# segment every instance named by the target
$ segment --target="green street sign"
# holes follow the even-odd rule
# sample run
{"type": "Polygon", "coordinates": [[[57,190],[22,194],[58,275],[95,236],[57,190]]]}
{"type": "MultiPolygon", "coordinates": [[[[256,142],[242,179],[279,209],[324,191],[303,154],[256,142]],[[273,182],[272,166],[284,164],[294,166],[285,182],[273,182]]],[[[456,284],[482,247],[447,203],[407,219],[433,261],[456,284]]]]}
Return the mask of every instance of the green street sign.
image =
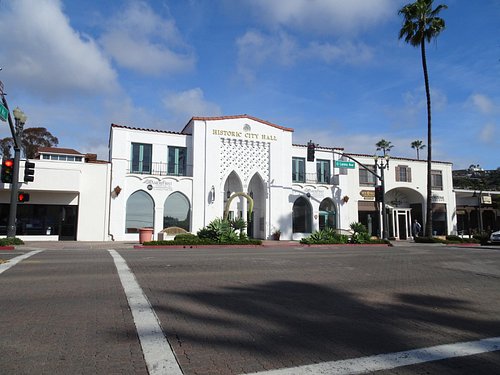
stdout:
{"type": "Polygon", "coordinates": [[[335,165],[337,168],[341,168],[354,169],[355,167],[355,163],[350,161],[335,160],[335,165]]]}
{"type": "Polygon", "coordinates": [[[0,118],[2,121],[6,121],[8,117],[8,111],[6,107],[2,104],[0,102],[0,118]]]}

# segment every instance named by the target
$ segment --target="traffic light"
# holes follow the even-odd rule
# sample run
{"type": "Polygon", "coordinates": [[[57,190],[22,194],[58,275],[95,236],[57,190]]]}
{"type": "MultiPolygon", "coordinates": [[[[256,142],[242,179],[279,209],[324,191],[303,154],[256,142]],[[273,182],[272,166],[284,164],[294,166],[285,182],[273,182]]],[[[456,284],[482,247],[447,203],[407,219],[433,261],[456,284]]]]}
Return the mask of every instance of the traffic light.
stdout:
{"type": "Polygon", "coordinates": [[[384,193],[381,185],[377,185],[379,186],[375,186],[375,198],[376,202],[382,202],[384,193]]]}
{"type": "Polygon", "coordinates": [[[1,181],[4,183],[12,183],[13,179],[14,169],[14,159],[3,159],[2,165],[1,176],[1,181]]]}
{"type": "Polygon", "coordinates": [[[24,203],[25,202],[29,202],[30,198],[30,194],[29,193],[19,192],[18,195],[18,202],[24,203]]]}
{"type": "Polygon", "coordinates": [[[314,161],[315,159],[315,144],[310,141],[309,140],[307,147],[307,161],[314,161]]]}
{"type": "Polygon", "coordinates": [[[35,163],[27,161],[25,162],[24,173],[24,181],[25,183],[32,182],[34,181],[35,167],[35,163]]]}

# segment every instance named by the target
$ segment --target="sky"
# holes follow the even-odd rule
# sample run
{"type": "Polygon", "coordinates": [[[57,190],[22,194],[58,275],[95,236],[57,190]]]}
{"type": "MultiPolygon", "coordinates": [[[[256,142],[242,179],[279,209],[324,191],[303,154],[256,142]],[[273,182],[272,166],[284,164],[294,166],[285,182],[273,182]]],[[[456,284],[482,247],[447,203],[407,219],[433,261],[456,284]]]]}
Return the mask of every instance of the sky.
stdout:
{"type": "MultiPolygon", "coordinates": [[[[59,147],[73,148],[83,153],[92,152],[107,161],[110,123],[134,127],[180,131],[192,116],[250,115],[294,130],[293,143],[304,144],[311,140],[321,146],[342,148],[351,153],[374,154],[378,140],[384,139],[392,142],[391,156],[417,158],[410,142],[421,139],[427,145],[427,114],[420,50],[397,38],[403,22],[397,11],[410,0],[181,0],[146,1],[88,0],[0,0],[0,79],[4,84],[10,109],[20,107],[28,117],[26,127],[45,127],[59,139],[59,147]]],[[[500,168],[500,0],[436,0],[434,5],[445,4],[449,7],[440,14],[446,23],[446,29],[426,47],[431,90],[433,130],[433,160],[453,162],[455,170],[478,164],[485,169],[500,168]]],[[[9,128],[4,121],[0,125],[0,138],[10,136],[9,128]]],[[[426,148],[419,157],[426,159],[426,148]]]]}

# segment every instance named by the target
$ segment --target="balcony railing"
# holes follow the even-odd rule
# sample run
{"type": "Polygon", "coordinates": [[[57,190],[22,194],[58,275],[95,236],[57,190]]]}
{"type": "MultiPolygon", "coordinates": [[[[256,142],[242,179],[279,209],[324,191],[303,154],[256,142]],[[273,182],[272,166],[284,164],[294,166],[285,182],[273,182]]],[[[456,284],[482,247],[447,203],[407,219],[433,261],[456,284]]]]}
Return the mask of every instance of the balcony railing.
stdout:
{"type": "Polygon", "coordinates": [[[336,184],[333,176],[328,176],[315,173],[308,173],[304,174],[300,174],[293,176],[292,181],[292,182],[297,183],[321,184],[334,185],[336,184]]]}
{"type": "Polygon", "coordinates": [[[160,176],[187,176],[192,177],[193,173],[193,165],[177,164],[170,164],[161,162],[145,163],[133,163],[130,160],[129,165],[129,169],[127,172],[131,174],[138,174],[160,176]]]}

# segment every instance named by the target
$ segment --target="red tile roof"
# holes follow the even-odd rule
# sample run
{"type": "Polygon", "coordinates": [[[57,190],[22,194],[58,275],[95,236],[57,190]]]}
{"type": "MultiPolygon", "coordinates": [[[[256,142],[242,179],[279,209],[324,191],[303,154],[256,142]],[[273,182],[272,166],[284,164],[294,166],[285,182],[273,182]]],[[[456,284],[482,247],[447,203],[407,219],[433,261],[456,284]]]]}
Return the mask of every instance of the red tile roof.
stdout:
{"type": "Polygon", "coordinates": [[[178,135],[182,134],[178,132],[164,130],[156,129],[141,128],[135,127],[126,126],[112,123],[111,126],[113,128],[120,128],[132,130],[146,131],[162,133],[175,134],[180,134],[178,135]]]}

